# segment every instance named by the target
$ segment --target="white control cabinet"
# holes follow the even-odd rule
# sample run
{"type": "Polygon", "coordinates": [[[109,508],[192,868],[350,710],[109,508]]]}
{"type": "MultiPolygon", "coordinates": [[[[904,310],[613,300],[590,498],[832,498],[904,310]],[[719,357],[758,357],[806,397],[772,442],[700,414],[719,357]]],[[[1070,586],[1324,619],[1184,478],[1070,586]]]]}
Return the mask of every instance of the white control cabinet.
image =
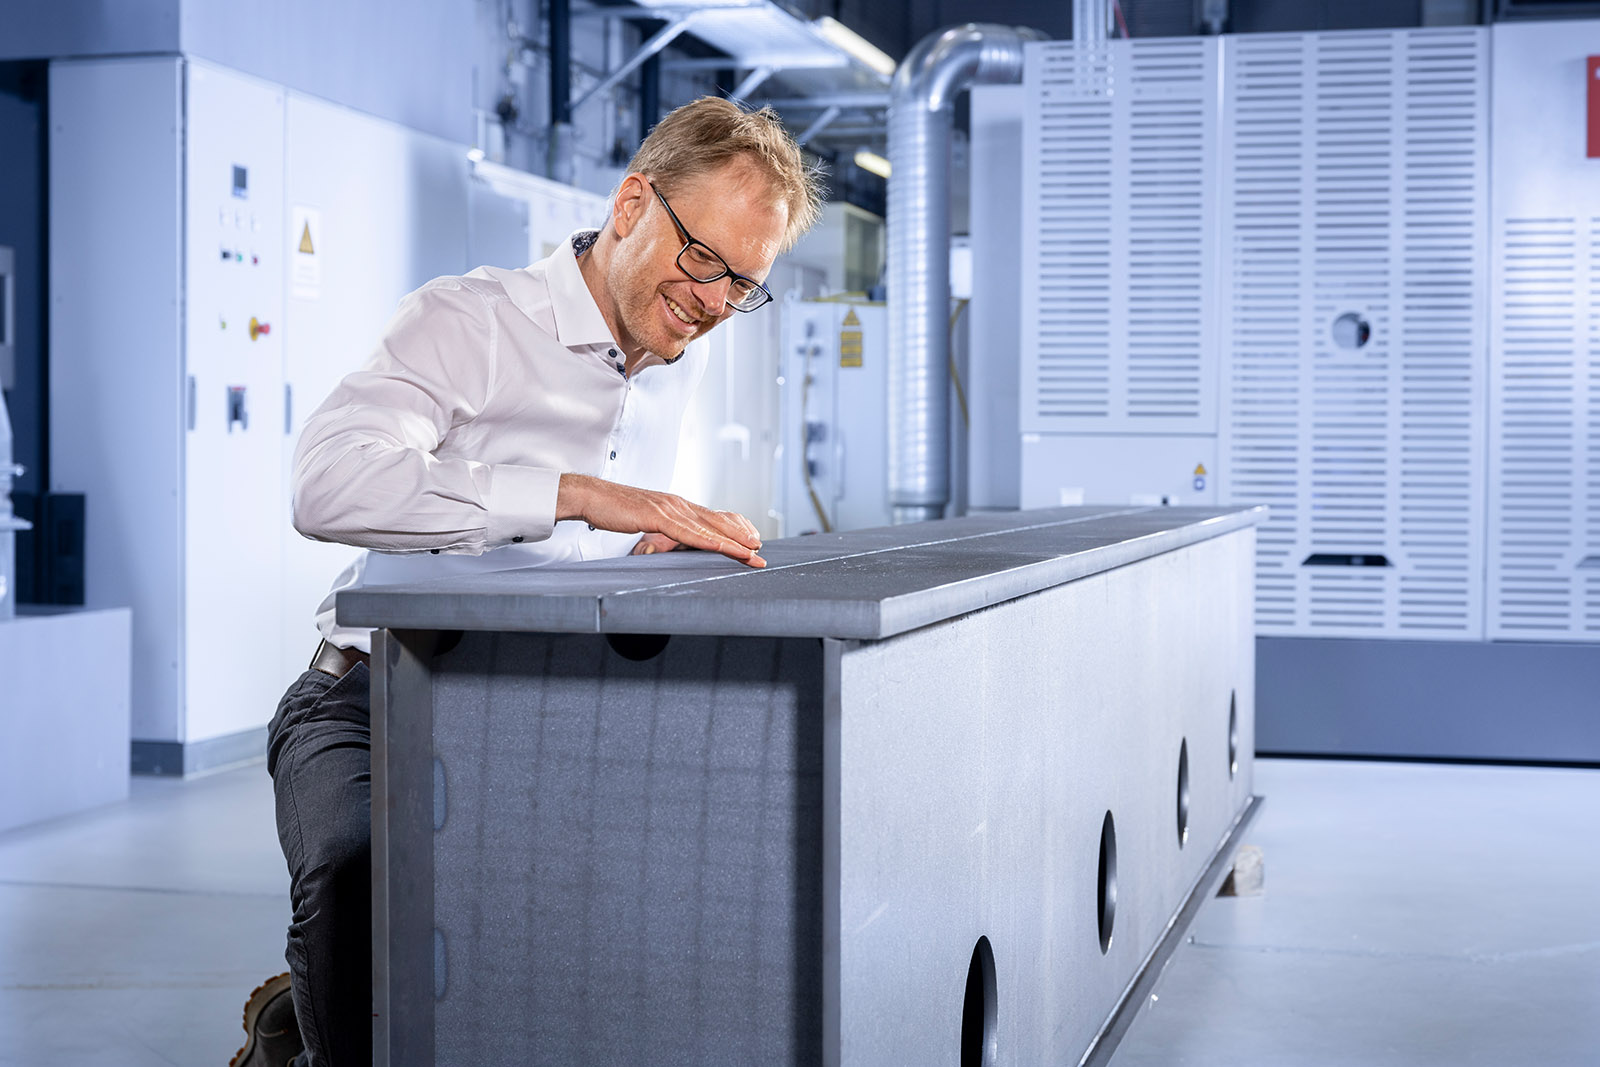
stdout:
{"type": "Polygon", "coordinates": [[[1262,635],[1482,639],[1484,635],[1488,311],[1489,34],[1480,28],[1113,41],[1095,55],[1064,42],[1029,45],[1024,163],[1024,225],[1020,411],[1022,504],[1137,502],[1270,504],[1273,512],[1259,533],[1257,623],[1262,635]]]}
{"type": "Polygon", "coordinates": [[[1493,30],[1493,315],[1490,352],[1489,537],[1488,634],[1497,639],[1600,641],[1600,159],[1588,156],[1586,130],[1600,104],[1600,70],[1600,21],[1499,24],[1493,30]]]}
{"type": "Polygon", "coordinates": [[[284,262],[283,187],[284,90],[178,57],[55,62],[51,68],[51,489],[86,493],[86,593],[88,606],[133,608],[132,737],[137,741],[198,743],[264,724],[282,688],[280,580],[286,512],[282,479],[284,262]]]}
{"type": "Polygon", "coordinates": [[[133,739],[184,746],[186,769],[190,747],[212,745],[236,758],[259,750],[259,735],[284,688],[306,665],[316,645],[313,612],[354,550],[307,541],[292,530],[289,497],[294,445],[306,419],[341,377],[368,359],[402,296],[431,278],[480,265],[524,266],[577,211],[596,225],[604,215],[600,199],[502,174],[495,183],[474,179],[467,148],[203,62],[170,57],[55,62],[51,69],[52,489],[87,493],[86,584],[90,606],[133,608],[133,739]]]}
{"type": "Polygon", "coordinates": [[[867,528],[890,524],[887,479],[887,309],[885,304],[860,301],[801,300],[791,296],[782,303],[783,343],[780,355],[780,394],[782,435],[777,452],[777,485],[781,536],[867,528]]]}
{"type": "Polygon", "coordinates": [[[1273,508],[1258,540],[1257,623],[1262,635],[1482,639],[1486,309],[1487,304],[1488,36],[1480,28],[1234,37],[1226,41],[1220,263],[1227,315],[1220,347],[1224,383],[1219,473],[1223,503],[1267,503],[1273,508]]]}
{"type": "MultiPolygon", "coordinates": [[[[892,524],[888,480],[888,308],[884,303],[840,298],[802,299],[793,291],[782,301],[779,361],[779,437],[774,480],[779,536],[869,528],[892,524]]],[[[963,394],[968,360],[965,332],[959,328],[963,313],[959,301],[952,309],[952,364],[949,460],[953,493],[948,514],[958,515],[966,512],[966,441],[968,413],[963,394]]]]}
{"type": "Polygon", "coordinates": [[[287,513],[281,456],[285,437],[284,292],[286,245],[283,213],[285,90],[203,64],[187,62],[184,120],[185,238],[183,365],[186,415],[183,456],[183,702],[185,740],[201,740],[231,733],[260,721],[262,697],[283,692],[280,589],[287,513]]]}
{"type": "Polygon", "coordinates": [[[1219,42],[1215,37],[1114,42],[1092,54],[1068,44],[1029,45],[1025,77],[1023,216],[1038,223],[1021,227],[1022,340],[1019,414],[1021,499],[1024,507],[1088,503],[1203,505],[1216,501],[1218,280],[1216,274],[1219,42]]]}

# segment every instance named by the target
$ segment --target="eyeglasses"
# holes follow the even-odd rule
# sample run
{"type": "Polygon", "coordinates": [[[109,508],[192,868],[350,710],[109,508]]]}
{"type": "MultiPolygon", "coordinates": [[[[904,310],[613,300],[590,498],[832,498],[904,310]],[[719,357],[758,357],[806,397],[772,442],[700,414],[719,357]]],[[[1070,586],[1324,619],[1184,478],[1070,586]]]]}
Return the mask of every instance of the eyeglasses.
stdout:
{"type": "Polygon", "coordinates": [[[729,306],[740,312],[754,311],[772,300],[772,295],[761,283],[732,271],[721,257],[707,246],[693,238],[675,214],[663,194],[650,182],[652,188],[686,242],[676,257],[677,266],[690,278],[701,283],[710,283],[725,277],[732,278],[726,301],[729,306]]]}

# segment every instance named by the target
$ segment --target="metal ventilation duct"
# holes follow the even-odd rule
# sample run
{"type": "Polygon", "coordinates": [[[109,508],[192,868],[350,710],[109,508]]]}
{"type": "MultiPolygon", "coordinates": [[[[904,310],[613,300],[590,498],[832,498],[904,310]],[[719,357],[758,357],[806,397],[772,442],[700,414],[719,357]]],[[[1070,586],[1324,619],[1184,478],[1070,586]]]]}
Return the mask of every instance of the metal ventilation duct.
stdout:
{"type": "Polygon", "coordinates": [[[890,179],[888,192],[889,394],[889,502],[897,524],[941,518],[950,496],[948,383],[949,325],[950,146],[954,98],[971,85],[1017,83],[1022,79],[1024,43],[1044,39],[1035,30],[969,23],[937,32],[921,40],[898,67],[892,83],[889,116],[890,179]]]}

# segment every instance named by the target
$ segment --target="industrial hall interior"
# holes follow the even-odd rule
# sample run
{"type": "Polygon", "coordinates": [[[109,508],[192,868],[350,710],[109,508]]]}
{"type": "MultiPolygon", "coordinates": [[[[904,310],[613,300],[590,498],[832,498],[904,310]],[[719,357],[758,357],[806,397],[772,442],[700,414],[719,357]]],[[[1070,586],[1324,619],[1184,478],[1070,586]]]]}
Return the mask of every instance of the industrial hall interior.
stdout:
{"type": "Polygon", "coordinates": [[[51,0],[0,0],[0,1067],[1595,1067],[1600,1055],[1600,0],[51,0]]]}

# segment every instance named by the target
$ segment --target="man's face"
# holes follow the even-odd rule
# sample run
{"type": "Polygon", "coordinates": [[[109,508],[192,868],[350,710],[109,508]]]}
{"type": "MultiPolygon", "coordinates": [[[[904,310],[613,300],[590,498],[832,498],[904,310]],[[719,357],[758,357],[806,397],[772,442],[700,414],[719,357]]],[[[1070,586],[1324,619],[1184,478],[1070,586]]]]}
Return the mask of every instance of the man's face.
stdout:
{"type": "MultiPolygon", "coordinates": [[[[627,229],[618,248],[611,284],[625,347],[638,347],[667,359],[675,358],[690,343],[736,312],[727,301],[732,279],[725,277],[705,284],[691,279],[676,263],[686,239],[650,185],[637,176],[629,176],[618,199],[618,218],[626,214],[627,229]]],[[[671,194],[671,209],[695,240],[715,251],[734,272],[764,283],[775,258],[787,223],[787,207],[779,194],[744,162],[734,161],[718,171],[679,185],[671,194]]]]}

